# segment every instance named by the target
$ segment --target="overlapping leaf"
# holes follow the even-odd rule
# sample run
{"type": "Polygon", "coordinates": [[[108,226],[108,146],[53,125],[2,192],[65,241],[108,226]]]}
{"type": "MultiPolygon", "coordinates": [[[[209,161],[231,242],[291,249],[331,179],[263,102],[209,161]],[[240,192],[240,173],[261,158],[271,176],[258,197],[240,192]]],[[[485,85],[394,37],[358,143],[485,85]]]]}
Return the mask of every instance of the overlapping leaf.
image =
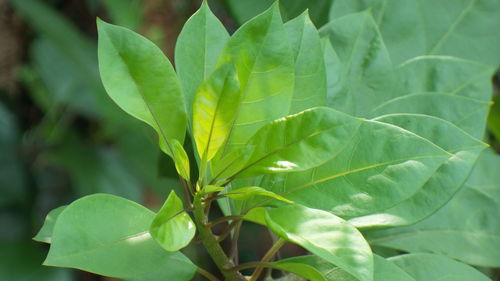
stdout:
{"type": "Polygon", "coordinates": [[[286,240],[297,244],[318,256],[350,273],[361,281],[369,281],[373,280],[373,257],[370,248],[361,234],[351,225],[345,221],[327,212],[308,208],[295,204],[268,210],[265,215],[265,220],[268,227],[274,232],[286,240]]]}
{"type": "Polygon", "coordinates": [[[381,32],[388,47],[394,62],[398,64],[408,59],[423,55],[449,55],[482,62],[497,67],[500,62],[500,56],[497,50],[500,48],[500,39],[490,34],[490,30],[497,30],[500,26],[500,19],[497,15],[500,11],[500,3],[495,0],[480,0],[454,1],[446,0],[437,2],[429,0],[336,0],[331,8],[331,19],[335,19],[351,13],[371,9],[380,26],[381,32]]]}
{"type": "Polygon", "coordinates": [[[139,280],[148,280],[149,276],[155,276],[163,279],[190,280],[194,273],[195,267],[185,256],[178,252],[170,253],[159,247],[148,232],[149,227],[154,217],[154,213],[143,207],[131,201],[116,196],[101,194],[97,194],[84,197],[72,203],[60,214],[54,227],[50,251],[44,263],[46,265],[75,268],[107,276],[139,280]]]}
{"type": "Polygon", "coordinates": [[[326,105],[326,72],[322,48],[319,35],[317,30],[309,17],[309,14],[306,12],[298,17],[286,23],[285,26],[295,58],[295,84],[290,113],[293,114],[313,107],[326,105]]]}
{"type": "Polygon", "coordinates": [[[467,265],[442,256],[430,254],[409,254],[390,258],[389,260],[405,271],[417,281],[490,281],[490,279],[479,271],[472,267],[467,265]]]}
{"type": "Polygon", "coordinates": [[[236,119],[232,125],[229,138],[223,149],[222,154],[230,153],[234,148],[243,146],[256,131],[266,123],[289,114],[294,87],[294,59],[286,32],[283,25],[279,10],[278,4],[274,4],[269,10],[251,20],[238,29],[229,40],[219,59],[218,66],[228,62],[233,63],[237,71],[241,87],[241,100],[238,106],[236,119]]]}
{"type": "Polygon", "coordinates": [[[183,89],[187,110],[189,120],[192,121],[192,106],[196,91],[201,84],[213,71],[220,54],[230,36],[223,25],[211,11],[206,1],[203,1],[200,8],[185,24],[176,42],[175,51],[175,60],[176,70],[183,89]]]}
{"type": "Polygon", "coordinates": [[[98,19],[99,42],[98,47],[99,67],[102,81],[110,97],[125,111],[134,117],[152,126],[158,133],[160,140],[160,146],[165,153],[174,156],[169,140],[176,139],[182,144],[184,140],[186,128],[186,112],[184,104],[184,100],[176,74],[172,66],[160,49],[147,39],[127,29],[102,22],[98,19]]]}
{"type": "Polygon", "coordinates": [[[498,171],[500,164],[500,157],[487,149],[482,155],[463,189],[444,207],[430,217],[416,224],[410,226],[371,232],[369,236],[372,244],[395,248],[411,252],[430,252],[448,256],[448,257],[458,259],[470,264],[487,267],[498,267],[500,263],[500,256],[497,250],[500,245],[500,222],[496,219],[500,213],[500,177],[498,171]]]}
{"type": "Polygon", "coordinates": [[[467,178],[479,154],[487,146],[479,140],[473,138],[457,127],[444,120],[433,117],[423,115],[401,114],[382,116],[376,120],[396,125],[412,132],[431,141],[449,153],[448,159],[442,163],[432,176],[425,181],[420,189],[410,197],[389,208],[374,215],[352,219],[351,223],[359,227],[392,226],[411,224],[421,220],[433,213],[446,203],[457,191],[463,184],[467,178]]]}

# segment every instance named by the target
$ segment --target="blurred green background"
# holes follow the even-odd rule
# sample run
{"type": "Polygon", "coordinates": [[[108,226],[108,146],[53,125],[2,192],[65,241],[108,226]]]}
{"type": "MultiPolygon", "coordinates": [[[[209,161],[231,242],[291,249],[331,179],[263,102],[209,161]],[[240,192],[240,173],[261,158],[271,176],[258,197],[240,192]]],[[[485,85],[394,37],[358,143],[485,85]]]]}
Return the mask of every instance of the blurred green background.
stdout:
{"type": "MultiPolygon", "coordinates": [[[[199,0],[0,0],[0,280],[16,281],[21,280],[53,281],[80,280],[111,280],[75,270],[49,268],[41,266],[48,247],[30,240],[41,226],[48,211],[85,195],[100,192],[115,194],[144,204],[155,210],[172,188],[178,188],[173,166],[169,158],[159,153],[153,131],[121,111],[111,101],[104,92],[97,69],[95,18],[99,17],[107,21],[130,28],[144,35],[160,46],[172,61],[176,38],[186,20],[201,5],[199,0]]],[[[208,2],[231,33],[242,23],[269,6],[273,0],[216,0],[208,2]]],[[[299,1],[285,0],[281,2],[284,19],[290,19],[309,7],[311,16],[318,27],[326,23],[331,0],[299,1]]],[[[243,258],[254,259],[266,250],[267,243],[259,243],[262,248],[256,251],[252,241],[269,240],[269,235],[260,229],[244,229],[241,244],[243,258]]],[[[497,102],[493,107],[489,118],[490,142],[496,150],[500,151],[500,97],[496,95],[497,102]]],[[[191,247],[186,251],[199,264],[209,268],[208,260],[199,249],[191,247]]],[[[499,86],[500,74],[494,79],[499,86]]],[[[287,249],[291,253],[301,249],[287,249]]]]}

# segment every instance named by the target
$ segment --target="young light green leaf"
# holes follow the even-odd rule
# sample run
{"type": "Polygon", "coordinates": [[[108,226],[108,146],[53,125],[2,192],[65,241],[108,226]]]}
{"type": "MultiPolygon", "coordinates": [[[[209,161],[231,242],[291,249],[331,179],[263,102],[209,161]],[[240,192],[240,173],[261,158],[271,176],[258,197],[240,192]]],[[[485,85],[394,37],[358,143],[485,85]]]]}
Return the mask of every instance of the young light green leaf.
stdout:
{"type": "Polygon", "coordinates": [[[350,117],[359,123],[354,135],[339,142],[340,152],[333,158],[320,166],[305,171],[280,174],[270,177],[269,182],[264,185],[267,189],[295,202],[311,207],[331,212],[339,216],[348,218],[375,213],[388,208],[406,199],[419,190],[445,161],[453,155],[425,139],[399,127],[376,121],[358,119],[350,117]]]}
{"type": "Polygon", "coordinates": [[[213,185],[207,185],[201,190],[201,194],[203,194],[203,195],[212,193],[217,192],[223,191],[226,188],[222,187],[213,185]]]}
{"type": "Polygon", "coordinates": [[[474,268],[470,266],[439,255],[427,254],[408,254],[390,258],[389,260],[405,271],[417,281],[492,281],[489,278],[474,268]]]}
{"type": "Polygon", "coordinates": [[[500,267],[500,255],[497,250],[500,246],[500,222],[496,219],[500,214],[500,175],[497,170],[500,165],[500,157],[490,150],[486,150],[481,156],[473,172],[462,190],[456,195],[442,208],[426,219],[413,225],[409,226],[369,232],[369,237],[372,244],[398,249],[410,252],[429,252],[444,255],[474,265],[486,267],[500,267]]]}
{"type": "Polygon", "coordinates": [[[186,281],[193,277],[196,267],[180,252],[170,253],[163,250],[152,238],[148,231],[150,225],[154,217],[154,213],[147,209],[131,201],[115,196],[103,194],[96,194],[81,198],[72,203],[61,213],[53,230],[52,243],[45,265],[75,268],[111,277],[140,280],[148,276],[162,276],[167,279],[186,281]]]}
{"type": "Polygon", "coordinates": [[[167,199],[162,207],[155,217],[151,224],[150,229],[151,236],[167,251],[174,252],[186,247],[192,240],[196,232],[196,228],[190,216],[184,210],[183,204],[179,197],[172,190],[167,199]]]}
{"type": "Polygon", "coordinates": [[[44,222],[43,226],[33,239],[34,240],[36,241],[50,244],[52,239],[53,231],[55,224],[58,218],[61,213],[67,206],[61,206],[57,208],[50,211],[47,215],[44,222]]]}
{"type": "Polygon", "coordinates": [[[189,181],[190,179],[190,167],[189,160],[188,156],[181,143],[175,139],[171,140],[172,144],[173,156],[174,160],[176,169],[178,174],[182,176],[185,180],[189,181]]]}
{"type": "Polygon", "coordinates": [[[240,86],[235,68],[231,63],[227,63],[218,68],[213,74],[208,77],[198,89],[195,98],[193,106],[193,127],[194,137],[199,155],[202,161],[208,162],[212,159],[229,136],[231,131],[231,126],[235,119],[240,99],[240,86]]]}
{"type": "Polygon", "coordinates": [[[172,66],[160,49],[147,39],[125,28],[112,25],[98,20],[99,43],[98,48],[99,67],[103,84],[111,98],[127,113],[153,127],[158,133],[162,150],[169,155],[173,155],[171,140],[176,139],[182,144],[184,139],[186,127],[186,115],[184,101],[177,77],[172,66]]]}
{"type": "Polygon", "coordinates": [[[262,196],[274,198],[274,199],[288,203],[293,203],[293,202],[289,200],[270,191],[269,191],[257,186],[250,186],[248,187],[244,187],[233,190],[224,194],[224,196],[226,196],[236,200],[245,200],[255,196],[262,196]]]}
{"type": "Polygon", "coordinates": [[[208,1],[203,1],[200,8],[184,25],[176,43],[175,50],[175,63],[178,76],[183,89],[187,107],[188,117],[191,121],[193,100],[194,100],[196,91],[201,84],[212,72],[215,68],[216,63],[229,37],[228,33],[222,24],[211,11],[208,5],[208,1]]]}
{"type": "Polygon", "coordinates": [[[278,235],[288,241],[298,244],[314,254],[343,269],[362,281],[373,281],[373,258],[371,250],[368,244],[359,231],[347,222],[330,213],[323,211],[309,208],[294,204],[267,210],[265,219],[268,227],[278,235]]]}
{"type": "Polygon", "coordinates": [[[243,146],[254,133],[265,124],[271,121],[288,115],[294,88],[294,58],[290,46],[287,34],[284,28],[280,14],[278,3],[275,3],[270,9],[249,21],[239,28],[229,40],[220,58],[218,66],[228,62],[233,63],[237,71],[241,87],[241,99],[237,109],[237,116],[231,127],[231,133],[223,149],[223,154],[228,153],[238,147],[243,146]]]}
{"type": "Polygon", "coordinates": [[[291,114],[300,112],[304,110],[318,106],[326,106],[326,72],[322,48],[318,31],[317,30],[309,17],[309,13],[306,11],[296,18],[286,23],[285,28],[288,34],[295,60],[295,81],[294,92],[290,112],[291,114]]]}
{"type": "Polygon", "coordinates": [[[325,107],[306,110],[297,114],[288,116],[265,125],[249,140],[246,146],[252,148],[252,152],[243,167],[232,176],[244,177],[253,176],[269,173],[275,173],[307,170],[320,165],[337,155],[356,132],[360,124],[359,120],[325,107]]]}
{"type": "Polygon", "coordinates": [[[392,114],[375,119],[379,121],[395,125],[412,132],[430,141],[450,153],[448,158],[422,186],[418,191],[408,198],[389,208],[376,214],[351,219],[349,221],[357,227],[369,228],[373,227],[407,225],[417,222],[432,214],[450,200],[464,183],[473,167],[481,151],[487,146],[483,143],[472,137],[449,122],[441,119],[425,115],[403,114],[392,114]]]}

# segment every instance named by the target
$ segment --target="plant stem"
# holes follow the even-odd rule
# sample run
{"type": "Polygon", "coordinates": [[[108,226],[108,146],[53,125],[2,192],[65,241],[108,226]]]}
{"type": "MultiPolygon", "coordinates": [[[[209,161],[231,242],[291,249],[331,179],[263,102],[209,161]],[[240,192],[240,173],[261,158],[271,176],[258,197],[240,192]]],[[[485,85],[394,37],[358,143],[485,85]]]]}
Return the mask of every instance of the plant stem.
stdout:
{"type": "Polygon", "coordinates": [[[206,227],[207,217],[205,213],[205,209],[203,204],[201,195],[196,195],[194,201],[194,206],[195,208],[193,213],[199,236],[206,249],[221,272],[224,276],[226,281],[248,281],[240,272],[236,271],[229,271],[230,268],[234,267],[233,263],[227,256],[218,242],[216,238],[212,232],[210,228],[206,227]]]}
{"type": "Polygon", "coordinates": [[[209,280],[214,281],[220,281],[220,279],[219,279],[215,276],[209,272],[199,267],[197,267],[196,272],[205,277],[209,280]]]}
{"type": "MultiPolygon", "coordinates": [[[[272,259],[274,256],[279,250],[286,242],[283,238],[280,238],[268,251],[264,256],[260,262],[265,264],[265,263],[272,259]]],[[[257,281],[264,267],[260,266],[258,266],[255,270],[250,279],[250,281],[257,281]]]]}
{"type": "Polygon", "coordinates": [[[239,262],[238,257],[238,242],[241,226],[242,222],[241,220],[237,222],[234,230],[231,242],[230,255],[230,259],[236,264],[240,263],[239,262]]]}
{"type": "Polygon", "coordinates": [[[249,263],[244,263],[236,266],[230,269],[230,270],[235,271],[240,271],[245,269],[261,267],[269,267],[269,263],[255,262],[247,262],[249,263]]]}

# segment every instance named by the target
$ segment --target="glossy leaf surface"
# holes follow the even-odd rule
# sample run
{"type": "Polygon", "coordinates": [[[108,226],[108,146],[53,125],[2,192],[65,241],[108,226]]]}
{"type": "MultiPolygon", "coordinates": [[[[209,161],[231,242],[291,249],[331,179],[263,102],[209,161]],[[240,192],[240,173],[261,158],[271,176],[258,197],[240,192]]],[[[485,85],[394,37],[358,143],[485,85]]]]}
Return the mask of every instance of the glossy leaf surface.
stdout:
{"type": "Polygon", "coordinates": [[[185,256],[178,252],[170,253],[163,250],[152,238],[148,230],[155,213],[131,201],[116,196],[101,194],[97,194],[84,197],[70,204],[60,215],[54,228],[51,247],[44,265],[75,268],[107,276],[130,279],[145,280],[152,276],[175,280],[190,280],[194,273],[195,267],[185,256]]]}
{"type": "Polygon", "coordinates": [[[326,71],[324,63],[322,47],[320,42],[320,38],[317,30],[309,17],[309,12],[304,12],[303,14],[285,24],[285,29],[287,32],[295,59],[295,81],[294,90],[290,113],[297,113],[313,107],[326,105],[326,71]]]}
{"type": "Polygon", "coordinates": [[[369,236],[372,244],[389,247],[411,252],[429,252],[444,255],[467,263],[485,267],[498,267],[500,263],[500,254],[496,250],[500,245],[500,222],[496,219],[500,214],[500,176],[498,172],[500,165],[500,157],[488,150],[483,153],[470,177],[461,191],[456,195],[445,206],[430,217],[414,225],[371,232],[369,236]]]}
{"type": "Polygon", "coordinates": [[[274,199],[288,203],[293,203],[293,202],[285,198],[267,190],[260,187],[254,186],[250,186],[248,187],[244,187],[233,190],[228,192],[223,195],[230,198],[231,198],[235,200],[245,200],[251,198],[255,196],[261,196],[274,198],[274,199]]]}
{"type": "Polygon", "coordinates": [[[409,254],[388,259],[394,263],[405,271],[417,281],[490,281],[489,278],[474,268],[467,265],[442,256],[430,254],[409,254]]]}
{"type": "Polygon", "coordinates": [[[175,51],[175,61],[176,69],[184,94],[189,120],[191,120],[192,106],[196,91],[203,81],[212,73],[215,68],[216,63],[229,37],[229,35],[222,24],[212,12],[208,6],[207,1],[203,1],[200,8],[185,24],[176,42],[175,51]]]}
{"type": "Polygon", "coordinates": [[[187,122],[184,101],[177,77],[172,66],[160,49],[147,39],[127,29],[109,24],[98,20],[99,43],[98,47],[99,67],[102,81],[109,95],[125,112],[153,127],[158,133],[162,150],[169,155],[173,154],[170,140],[175,139],[183,143],[187,122]]]}
{"type": "Polygon", "coordinates": [[[417,222],[432,214],[450,200],[464,183],[470,173],[477,158],[486,145],[480,141],[473,138],[457,127],[444,120],[429,116],[408,114],[392,114],[375,119],[381,122],[392,124],[412,132],[432,142],[449,153],[448,159],[440,165],[438,169],[423,183],[421,188],[411,196],[395,205],[377,214],[352,219],[349,221],[358,227],[373,227],[407,225],[417,222]]]}
{"type": "Polygon", "coordinates": [[[305,171],[273,176],[264,186],[268,189],[293,201],[310,207],[329,211],[339,216],[346,217],[354,217],[373,213],[391,207],[409,197],[420,189],[435,172],[451,155],[447,152],[427,140],[399,127],[376,121],[354,119],[359,125],[353,136],[348,139],[340,146],[341,150],[335,157],[318,167],[305,171]]]}
{"type": "Polygon", "coordinates": [[[153,220],[149,229],[152,237],[166,250],[170,252],[175,252],[187,246],[193,238],[196,232],[196,228],[190,216],[184,210],[183,203],[173,190],[172,190],[167,199],[162,207],[153,220]]]}
{"type": "Polygon", "coordinates": [[[232,61],[237,71],[241,87],[241,100],[238,106],[236,119],[232,125],[230,136],[223,149],[224,154],[244,145],[255,132],[266,123],[289,114],[294,87],[294,59],[286,32],[283,25],[279,10],[278,4],[274,4],[270,9],[249,21],[237,30],[229,40],[217,65],[232,61]]]}
{"type": "Polygon", "coordinates": [[[246,147],[251,148],[252,152],[245,164],[234,176],[244,177],[270,173],[275,173],[306,170],[321,165],[338,154],[341,150],[354,135],[360,124],[359,120],[329,108],[313,108],[294,115],[288,116],[265,125],[247,142],[246,147]]]}
{"type": "Polygon", "coordinates": [[[227,139],[231,131],[231,126],[235,119],[240,100],[240,85],[236,71],[234,67],[231,63],[227,63],[218,68],[200,87],[197,91],[193,106],[193,116],[194,120],[193,124],[194,136],[198,152],[202,161],[208,161],[212,159],[227,139]]]}
{"type": "Polygon", "coordinates": [[[373,280],[373,257],[369,246],[361,234],[352,225],[330,213],[294,204],[273,209],[267,210],[265,219],[267,226],[278,235],[286,240],[297,244],[303,247],[309,251],[345,270],[360,280],[373,280]]]}

